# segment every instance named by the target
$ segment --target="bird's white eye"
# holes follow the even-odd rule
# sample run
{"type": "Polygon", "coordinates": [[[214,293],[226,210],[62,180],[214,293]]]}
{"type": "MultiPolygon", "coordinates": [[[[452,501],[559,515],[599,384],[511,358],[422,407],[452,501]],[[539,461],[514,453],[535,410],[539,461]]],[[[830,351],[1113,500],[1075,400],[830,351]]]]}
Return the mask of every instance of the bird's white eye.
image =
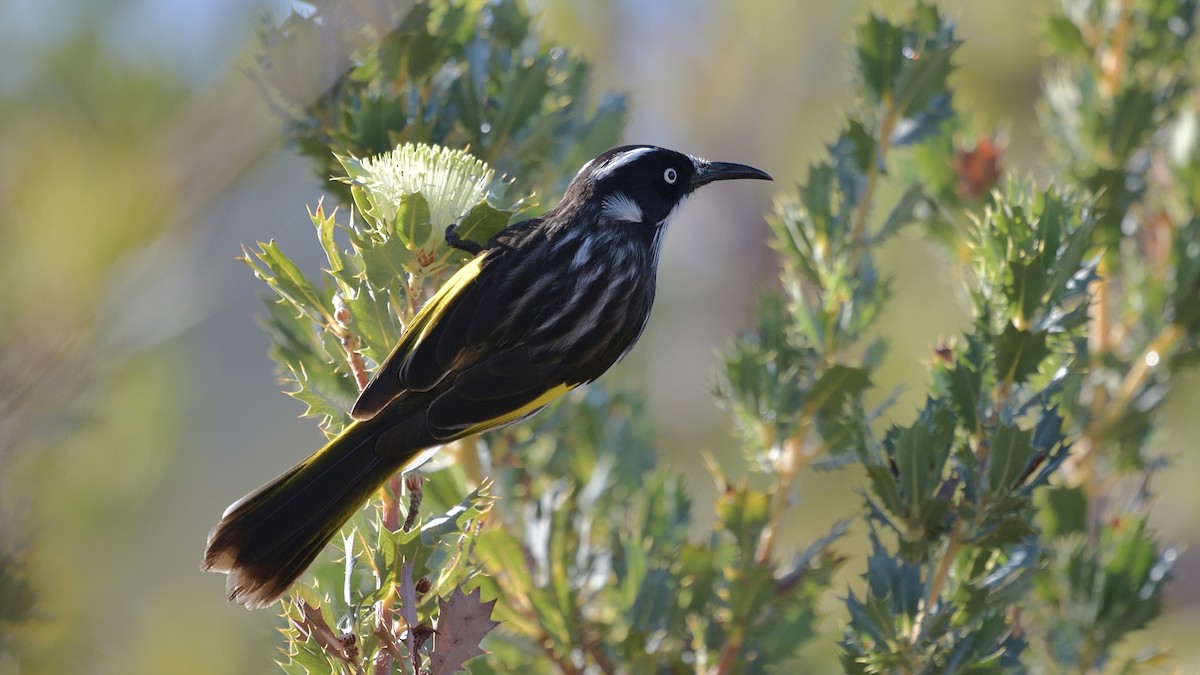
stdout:
{"type": "Polygon", "coordinates": [[[674,184],[677,179],[677,171],[673,168],[667,168],[664,173],[664,180],[669,184],[674,184]]]}

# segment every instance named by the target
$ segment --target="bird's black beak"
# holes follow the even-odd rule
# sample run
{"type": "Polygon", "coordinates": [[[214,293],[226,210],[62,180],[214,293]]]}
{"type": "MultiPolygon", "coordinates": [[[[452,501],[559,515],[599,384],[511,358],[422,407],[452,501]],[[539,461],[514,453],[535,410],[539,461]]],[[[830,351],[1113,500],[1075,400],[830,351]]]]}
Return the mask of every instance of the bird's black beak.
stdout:
{"type": "Polygon", "coordinates": [[[770,175],[761,170],[743,164],[720,162],[709,162],[695,159],[695,173],[691,181],[691,190],[716,181],[740,179],[773,180],[770,175]]]}

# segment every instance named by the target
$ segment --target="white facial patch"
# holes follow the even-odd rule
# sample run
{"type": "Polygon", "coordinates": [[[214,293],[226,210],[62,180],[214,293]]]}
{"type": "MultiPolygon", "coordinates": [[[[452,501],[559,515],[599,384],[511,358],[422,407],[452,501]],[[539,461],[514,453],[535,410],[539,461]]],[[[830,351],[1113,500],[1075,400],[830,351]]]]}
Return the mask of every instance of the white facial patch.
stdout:
{"type": "Polygon", "coordinates": [[[613,220],[640,224],[643,220],[643,214],[639,206],[629,197],[625,193],[618,192],[604,198],[601,210],[602,215],[613,220]]]}
{"type": "Polygon", "coordinates": [[[682,208],[687,201],[687,195],[679,199],[679,200],[660,224],[663,229],[675,218],[682,209],[682,208]]]}
{"type": "Polygon", "coordinates": [[[648,147],[642,147],[629,150],[615,156],[598,169],[593,175],[594,179],[598,181],[602,180],[610,175],[619,168],[628,164],[649,153],[655,152],[658,148],[648,147]]]}

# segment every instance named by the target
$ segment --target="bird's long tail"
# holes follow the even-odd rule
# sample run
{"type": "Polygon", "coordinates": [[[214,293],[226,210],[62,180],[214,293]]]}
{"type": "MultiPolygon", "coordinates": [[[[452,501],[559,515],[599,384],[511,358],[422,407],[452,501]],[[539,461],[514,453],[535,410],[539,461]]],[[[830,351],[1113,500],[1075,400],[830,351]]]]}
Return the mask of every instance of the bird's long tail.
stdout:
{"type": "Polygon", "coordinates": [[[418,451],[381,454],[377,447],[383,428],[373,421],[355,423],[314,454],[266,485],[231,505],[210,534],[202,568],[206,570],[227,573],[227,588],[230,598],[251,608],[265,607],[275,602],[309,565],[340,528],[370,496],[417,455],[418,451]]]}

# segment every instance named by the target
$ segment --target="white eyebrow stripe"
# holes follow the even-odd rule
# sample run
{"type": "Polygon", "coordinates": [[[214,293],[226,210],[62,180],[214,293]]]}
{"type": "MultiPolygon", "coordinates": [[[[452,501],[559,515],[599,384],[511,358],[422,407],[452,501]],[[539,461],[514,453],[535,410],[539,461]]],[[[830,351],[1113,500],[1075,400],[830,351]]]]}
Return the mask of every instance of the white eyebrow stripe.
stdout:
{"type": "Polygon", "coordinates": [[[584,164],[579,170],[575,176],[583,175],[595,162],[595,157],[584,164]]]}
{"type": "Polygon", "coordinates": [[[617,192],[604,198],[601,210],[602,215],[620,221],[635,223],[643,223],[643,214],[637,203],[625,194],[617,192]]]}
{"type": "Polygon", "coordinates": [[[641,147],[626,151],[614,157],[608,161],[602,166],[596,170],[593,176],[596,180],[601,180],[612,174],[617,169],[628,164],[649,153],[655,152],[656,148],[650,147],[641,147]]]}

